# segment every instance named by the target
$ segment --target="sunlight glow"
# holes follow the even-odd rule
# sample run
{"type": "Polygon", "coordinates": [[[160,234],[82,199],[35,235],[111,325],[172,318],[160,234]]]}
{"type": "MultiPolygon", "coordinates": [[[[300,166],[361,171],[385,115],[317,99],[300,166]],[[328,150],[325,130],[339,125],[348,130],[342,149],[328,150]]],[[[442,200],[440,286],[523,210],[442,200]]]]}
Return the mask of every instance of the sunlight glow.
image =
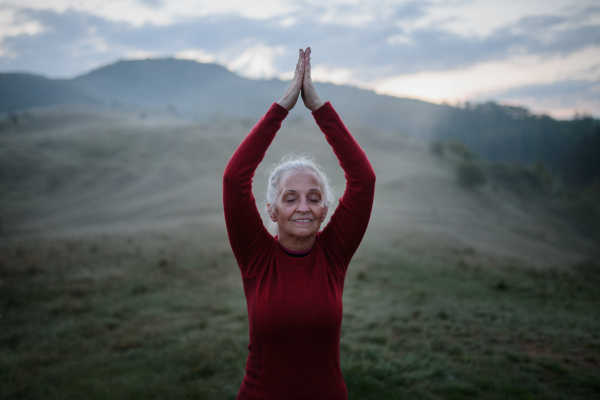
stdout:
{"type": "Polygon", "coordinates": [[[216,60],[215,56],[200,49],[188,49],[175,53],[175,58],[182,59],[194,60],[203,63],[214,63],[216,60]]]}
{"type": "Polygon", "coordinates": [[[600,46],[594,46],[585,48],[566,57],[558,55],[551,57],[544,57],[536,55],[517,56],[505,61],[480,63],[463,69],[439,71],[428,71],[391,77],[374,82],[371,85],[377,93],[403,97],[409,97],[436,102],[453,102],[490,96],[505,90],[525,85],[545,84],[567,79],[592,80],[600,78],[600,46]]]}
{"type": "Polygon", "coordinates": [[[269,79],[274,77],[277,72],[273,64],[275,56],[283,53],[285,50],[285,46],[270,47],[260,44],[249,48],[236,58],[226,64],[227,68],[238,73],[243,76],[254,79],[269,79]]]}

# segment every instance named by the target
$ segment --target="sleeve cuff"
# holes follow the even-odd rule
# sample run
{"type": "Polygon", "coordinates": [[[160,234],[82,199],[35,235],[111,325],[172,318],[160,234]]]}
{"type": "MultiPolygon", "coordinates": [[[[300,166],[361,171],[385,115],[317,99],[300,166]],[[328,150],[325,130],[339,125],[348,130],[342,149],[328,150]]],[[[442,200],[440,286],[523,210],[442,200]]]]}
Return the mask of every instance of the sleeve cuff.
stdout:
{"type": "Polygon", "coordinates": [[[271,112],[273,112],[277,114],[282,117],[282,119],[286,117],[289,113],[288,110],[287,110],[276,102],[274,102],[271,106],[269,110],[271,112]]]}
{"type": "Polygon", "coordinates": [[[330,102],[331,101],[326,101],[321,107],[311,113],[315,119],[321,119],[327,117],[327,116],[333,114],[331,113],[336,114],[336,113],[333,107],[330,102]]]}

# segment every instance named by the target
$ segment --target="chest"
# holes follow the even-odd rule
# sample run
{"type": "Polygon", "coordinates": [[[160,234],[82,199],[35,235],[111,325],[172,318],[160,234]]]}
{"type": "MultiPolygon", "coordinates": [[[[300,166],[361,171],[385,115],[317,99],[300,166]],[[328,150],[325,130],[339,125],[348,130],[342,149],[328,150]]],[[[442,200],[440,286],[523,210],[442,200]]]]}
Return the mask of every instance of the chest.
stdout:
{"type": "Polygon", "coordinates": [[[268,336],[281,337],[300,336],[305,337],[338,334],[340,329],[343,310],[342,305],[342,296],[344,279],[329,268],[324,252],[314,249],[309,256],[300,258],[290,257],[281,252],[277,252],[271,259],[268,266],[257,280],[256,305],[256,315],[259,329],[263,338],[268,336]]]}

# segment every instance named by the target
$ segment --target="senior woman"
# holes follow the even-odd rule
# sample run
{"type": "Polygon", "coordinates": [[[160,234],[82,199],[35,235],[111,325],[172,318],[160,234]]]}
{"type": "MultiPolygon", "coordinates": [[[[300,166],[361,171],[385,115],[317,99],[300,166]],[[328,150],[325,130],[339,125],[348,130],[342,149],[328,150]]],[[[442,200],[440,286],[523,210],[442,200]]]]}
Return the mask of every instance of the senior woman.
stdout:
{"type": "Polygon", "coordinates": [[[366,231],[373,203],[375,174],[365,154],[329,102],[323,103],[313,87],[310,71],[310,47],[300,55],[292,82],[281,99],[273,104],[236,150],[229,162],[224,173],[224,210],[229,239],[242,275],[249,320],[249,352],[246,369],[237,400],[347,399],[347,392],[340,368],[339,346],[342,317],[342,292],[347,268],[366,231]],[[264,226],[252,193],[252,178],[287,114],[295,105],[301,92],[305,106],[309,109],[337,157],[345,173],[346,183],[345,192],[327,226],[319,232],[331,205],[332,197],[327,179],[319,167],[306,158],[285,161],[274,169],[269,179],[267,193],[267,210],[272,221],[277,224],[278,236],[272,236],[264,226]]]}

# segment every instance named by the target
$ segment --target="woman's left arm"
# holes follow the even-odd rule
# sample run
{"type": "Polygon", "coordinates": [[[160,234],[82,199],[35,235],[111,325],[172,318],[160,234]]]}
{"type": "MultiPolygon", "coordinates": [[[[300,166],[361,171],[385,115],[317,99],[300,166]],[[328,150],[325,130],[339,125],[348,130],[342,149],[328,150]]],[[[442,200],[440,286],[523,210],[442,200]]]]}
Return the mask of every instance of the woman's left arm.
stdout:
{"type": "Polygon", "coordinates": [[[342,262],[344,270],[338,272],[345,273],[351,259],[358,247],[366,231],[369,222],[373,204],[376,178],[375,173],[366,155],[342,121],[330,102],[327,102],[312,114],[334,151],[345,174],[346,184],[345,191],[331,219],[320,235],[320,240],[331,250],[336,254],[336,258],[342,262]]]}
{"type": "Polygon", "coordinates": [[[315,90],[312,82],[310,56],[312,50],[308,47],[305,52],[304,75],[301,95],[306,107],[312,111],[313,116],[337,157],[341,166],[345,173],[346,185],[344,194],[340,200],[337,209],[320,235],[320,239],[330,251],[334,253],[338,262],[343,266],[343,270],[338,272],[344,274],[353,255],[357,249],[366,231],[372,210],[376,177],[373,169],[366,155],[342,121],[330,102],[323,103],[315,90]]]}

